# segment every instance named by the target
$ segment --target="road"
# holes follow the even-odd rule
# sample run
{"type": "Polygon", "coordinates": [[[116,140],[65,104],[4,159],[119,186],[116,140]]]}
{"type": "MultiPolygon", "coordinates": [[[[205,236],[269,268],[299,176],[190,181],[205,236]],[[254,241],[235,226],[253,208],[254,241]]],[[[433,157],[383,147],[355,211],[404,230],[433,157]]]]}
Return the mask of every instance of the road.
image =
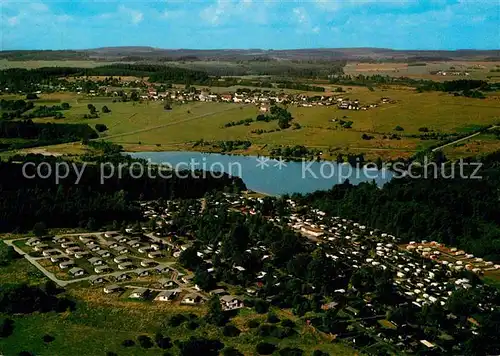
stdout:
{"type": "MultiPolygon", "coordinates": [[[[454,141],[440,146],[435,148],[431,150],[431,152],[435,152],[444,148],[448,146],[453,145],[459,142],[464,141],[479,135],[483,133],[484,132],[477,132],[468,136],[454,141]]],[[[490,130],[498,127],[500,127],[495,125],[491,127],[486,130],[490,130]]]]}
{"type": "MultiPolygon", "coordinates": [[[[205,117],[210,116],[228,111],[233,110],[240,109],[238,108],[243,107],[246,105],[242,105],[236,107],[232,106],[220,111],[215,111],[195,116],[191,117],[181,120],[151,127],[118,134],[108,136],[104,137],[107,139],[121,137],[135,134],[140,133],[151,131],[159,129],[166,127],[175,125],[191,121],[205,117]]],[[[103,139],[102,138],[94,139],[95,140],[103,139]]]]}

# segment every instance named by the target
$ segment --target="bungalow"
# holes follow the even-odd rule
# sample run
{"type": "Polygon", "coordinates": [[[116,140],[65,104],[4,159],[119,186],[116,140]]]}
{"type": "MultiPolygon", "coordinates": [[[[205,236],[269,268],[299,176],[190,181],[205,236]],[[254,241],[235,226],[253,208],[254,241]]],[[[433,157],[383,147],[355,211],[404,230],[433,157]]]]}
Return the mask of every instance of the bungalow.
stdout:
{"type": "Polygon", "coordinates": [[[220,296],[226,294],[227,294],[226,290],[221,288],[217,288],[219,289],[216,289],[209,291],[209,294],[212,295],[216,295],[220,296]]]}
{"type": "Polygon", "coordinates": [[[64,248],[69,248],[79,246],[74,242],[63,242],[62,244],[61,242],[61,247],[64,248]]]}
{"type": "Polygon", "coordinates": [[[65,252],[69,255],[73,255],[78,252],[80,252],[83,250],[80,247],[76,246],[75,247],[71,247],[66,249],[65,252]]]}
{"type": "Polygon", "coordinates": [[[174,281],[170,279],[164,278],[158,281],[160,285],[164,288],[167,288],[178,287],[178,284],[174,281]]]}
{"type": "Polygon", "coordinates": [[[100,250],[95,253],[100,256],[102,258],[107,258],[111,257],[111,255],[109,251],[105,250],[100,250]]]}
{"type": "Polygon", "coordinates": [[[159,258],[163,257],[163,255],[161,251],[152,251],[148,253],[148,257],[151,258],[159,258]]]}
{"type": "Polygon", "coordinates": [[[124,254],[129,252],[129,251],[126,247],[122,246],[119,246],[114,249],[120,254],[124,254]]]}
{"type": "Polygon", "coordinates": [[[93,285],[103,283],[105,281],[104,278],[103,278],[99,276],[92,276],[89,278],[89,282],[93,285]]]}
{"type": "Polygon", "coordinates": [[[140,265],[143,267],[149,267],[156,266],[158,263],[156,261],[150,260],[144,260],[140,262],[140,265]]]}
{"type": "Polygon", "coordinates": [[[76,257],[74,258],[80,259],[85,257],[91,254],[90,253],[89,251],[79,251],[81,252],[76,252],[74,256],[76,257]]]}
{"type": "Polygon", "coordinates": [[[41,240],[37,238],[29,238],[31,239],[27,240],[26,245],[31,246],[35,246],[40,244],[41,242],[41,240]]]}
{"type": "Polygon", "coordinates": [[[109,285],[103,288],[104,293],[108,294],[116,292],[120,290],[121,288],[121,287],[115,284],[113,285],[109,285]]]}
{"type": "Polygon", "coordinates": [[[99,266],[104,264],[104,261],[101,259],[97,257],[93,257],[89,259],[88,258],[88,262],[92,265],[95,266],[99,266]]]}
{"type": "Polygon", "coordinates": [[[150,291],[146,288],[136,288],[129,296],[129,298],[138,299],[145,299],[147,296],[149,292],[150,291]]]}
{"type": "Polygon", "coordinates": [[[74,267],[69,270],[69,274],[75,277],[80,276],[82,276],[85,272],[82,268],[76,267],[74,267]]]}
{"type": "Polygon", "coordinates": [[[119,264],[118,267],[120,270],[131,269],[135,267],[133,263],[131,262],[126,262],[119,264]]]}
{"type": "Polygon", "coordinates": [[[90,251],[95,252],[101,250],[101,247],[97,245],[93,245],[95,246],[90,247],[90,251]]]}
{"type": "Polygon", "coordinates": [[[143,269],[139,269],[135,271],[137,272],[135,273],[139,276],[137,277],[144,277],[149,275],[149,270],[143,269]]]}
{"type": "Polygon", "coordinates": [[[160,292],[154,300],[157,301],[170,301],[174,299],[178,295],[178,291],[176,290],[168,290],[166,291],[160,292]]]}
{"type": "Polygon", "coordinates": [[[170,270],[169,267],[165,266],[159,266],[157,267],[156,267],[155,271],[158,273],[165,273],[169,271],[170,270]]]}
{"type": "Polygon", "coordinates": [[[102,265],[100,266],[96,266],[94,269],[95,273],[106,273],[114,271],[112,269],[112,268],[107,265],[102,265]]]}
{"type": "Polygon", "coordinates": [[[35,245],[34,250],[34,251],[39,252],[41,252],[49,248],[49,246],[47,244],[42,243],[35,245]]]}
{"type": "Polygon", "coordinates": [[[131,279],[130,275],[129,275],[126,273],[120,273],[115,276],[115,280],[118,281],[122,281],[126,280],[131,279]]]}
{"type": "Polygon", "coordinates": [[[194,305],[203,303],[204,300],[202,296],[198,294],[192,293],[186,295],[181,302],[183,304],[194,305]]]}
{"type": "Polygon", "coordinates": [[[55,249],[52,249],[48,250],[44,250],[42,253],[43,256],[47,257],[56,255],[60,255],[62,253],[59,250],[55,249]]]}
{"type": "Polygon", "coordinates": [[[150,246],[141,246],[143,247],[139,247],[138,250],[139,253],[147,253],[153,250],[152,249],[150,246]]]}
{"type": "Polygon", "coordinates": [[[69,260],[67,261],[61,262],[59,265],[60,268],[62,269],[66,269],[70,267],[72,267],[76,264],[75,263],[73,260],[69,260]]]}
{"type": "Polygon", "coordinates": [[[182,282],[187,284],[192,282],[192,281],[194,277],[193,275],[189,276],[185,276],[181,277],[181,280],[182,282]]]}
{"type": "Polygon", "coordinates": [[[135,248],[139,247],[141,245],[139,240],[130,240],[132,241],[128,241],[127,244],[129,246],[135,248]]]}
{"type": "Polygon", "coordinates": [[[52,257],[51,256],[50,261],[53,263],[58,263],[63,262],[69,260],[69,258],[61,255],[57,255],[52,257]]]}
{"type": "Polygon", "coordinates": [[[220,298],[221,305],[223,310],[232,310],[239,309],[243,307],[244,307],[243,301],[238,297],[230,295],[225,295],[220,298]]]}
{"type": "MultiPolygon", "coordinates": [[[[69,239],[65,237],[54,237],[53,242],[59,244],[69,241],[69,239]]],[[[33,239],[37,240],[36,238],[33,239]]],[[[30,240],[32,240],[31,238],[30,240]]]]}
{"type": "Polygon", "coordinates": [[[324,304],[321,307],[322,310],[327,310],[335,308],[338,304],[337,302],[332,302],[324,304]]]}
{"type": "Polygon", "coordinates": [[[130,259],[128,256],[117,256],[119,257],[115,257],[113,261],[116,263],[121,264],[119,263],[123,263],[131,260],[130,259]]]}

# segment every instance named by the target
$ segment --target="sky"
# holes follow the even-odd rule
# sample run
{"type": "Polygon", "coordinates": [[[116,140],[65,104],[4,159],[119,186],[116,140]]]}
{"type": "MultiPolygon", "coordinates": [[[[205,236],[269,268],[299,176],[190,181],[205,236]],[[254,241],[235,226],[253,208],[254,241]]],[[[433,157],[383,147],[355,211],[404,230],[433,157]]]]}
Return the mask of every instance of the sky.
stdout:
{"type": "Polygon", "coordinates": [[[401,49],[500,49],[500,0],[170,0],[0,0],[0,49],[82,49],[113,46],[149,46],[161,48],[218,49],[254,48],[271,49],[375,47],[401,49]]]}

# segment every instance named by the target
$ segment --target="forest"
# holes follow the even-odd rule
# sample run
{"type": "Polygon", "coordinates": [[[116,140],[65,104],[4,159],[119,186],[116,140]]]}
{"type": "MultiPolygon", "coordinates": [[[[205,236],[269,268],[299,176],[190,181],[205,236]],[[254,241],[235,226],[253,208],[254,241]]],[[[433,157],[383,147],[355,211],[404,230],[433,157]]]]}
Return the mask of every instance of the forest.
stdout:
{"type": "Polygon", "coordinates": [[[79,76],[126,76],[149,77],[150,82],[173,82],[183,84],[206,84],[209,79],[208,74],[204,72],[181,68],[158,65],[113,64],[91,68],[51,67],[40,68],[28,70],[28,69],[13,68],[0,71],[0,87],[8,87],[10,92],[16,92],[20,90],[26,92],[32,91],[36,88],[36,84],[48,84],[62,77],[79,76]]]}
{"type": "MultiPolygon", "coordinates": [[[[213,190],[223,190],[238,191],[246,188],[240,178],[234,178],[224,175],[220,178],[215,178],[210,175],[198,178],[191,177],[181,178],[174,175],[170,178],[154,177],[154,174],[144,174],[138,178],[134,171],[124,169],[120,177],[116,174],[101,184],[101,166],[90,164],[84,167],[81,180],[76,185],[77,173],[72,169],[67,177],[56,184],[53,177],[45,179],[39,177],[48,173],[49,166],[54,171],[57,162],[63,162],[61,158],[50,158],[39,155],[29,155],[25,160],[32,162],[47,162],[36,178],[30,179],[23,177],[22,164],[10,162],[0,162],[0,232],[31,230],[36,223],[42,222],[46,227],[87,227],[93,229],[117,221],[138,221],[142,219],[137,201],[144,199],[200,198],[206,193],[213,190]]],[[[28,169],[27,174],[32,175],[33,171],[28,169]]],[[[156,172],[153,166],[152,173],[156,172]]]]}
{"type": "MultiPolygon", "coordinates": [[[[483,179],[443,178],[440,173],[437,179],[414,179],[407,177],[393,180],[380,189],[373,183],[364,183],[354,186],[347,181],[343,184],[335,186],[330,191],[320,191],[302,196],[295,197],[305,204],[309,204],[336,216],[342,216],[396,235],[405,241],[418,240],[434,240],[463,249],[468,252],[495,261],[500,260],[500,209],[498,204],[500,183],[500,152],[478,158],[483,165],[479,173],[483,179]]],[[[466,175],[473,170],[472,165],[464,168],[466,175]]]]}
{"type": "Polygon", "coordinates": [[[14,142],[11,144],[7,144],[8,148],[11,146],[18,148],[23,147],[29,147],[85,140],[93,139],[98,137],[98,133],[87,124],[65,124],[43,123],[35,123],[31,120],[15,121],[10,121],[0,120],[0,138],[13,139],[18,139],[29,140],[25,142],[14,142]]]}

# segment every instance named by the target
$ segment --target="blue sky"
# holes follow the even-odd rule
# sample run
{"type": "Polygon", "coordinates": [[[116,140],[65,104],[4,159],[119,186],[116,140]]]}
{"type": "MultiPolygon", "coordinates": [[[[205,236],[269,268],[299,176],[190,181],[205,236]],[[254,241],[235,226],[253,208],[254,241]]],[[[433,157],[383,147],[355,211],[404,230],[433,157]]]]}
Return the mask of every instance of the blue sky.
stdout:
{"type": "Polygon", "coordinates": [[[0,0],[0,48],[4,50],[11,49],[78,49],[108,46],[150,46],[164,48],[250,48],[283,49],[291,48],[378,47],[401,49],[500,49],[500,0],[264,0],[120,0],[0,0]]]}

